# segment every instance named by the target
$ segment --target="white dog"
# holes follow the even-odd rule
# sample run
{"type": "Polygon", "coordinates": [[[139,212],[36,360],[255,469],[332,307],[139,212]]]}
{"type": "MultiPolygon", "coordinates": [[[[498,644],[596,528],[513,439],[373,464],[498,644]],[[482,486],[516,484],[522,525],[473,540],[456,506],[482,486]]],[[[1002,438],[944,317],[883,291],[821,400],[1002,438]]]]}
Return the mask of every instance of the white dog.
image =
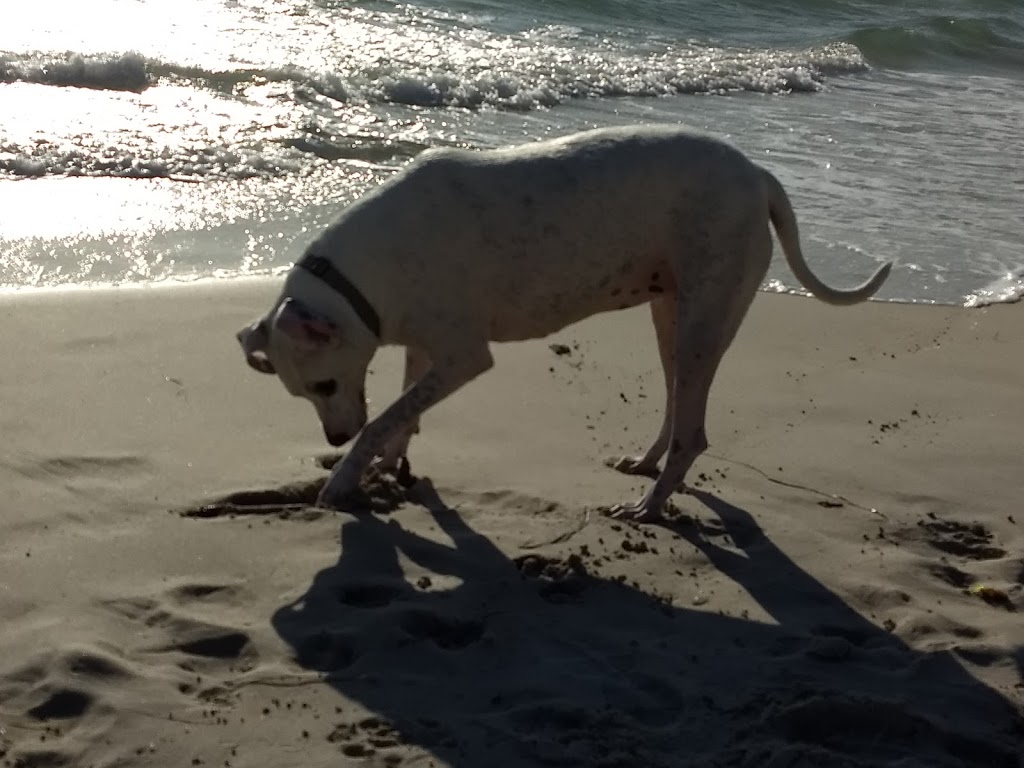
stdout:
{"type": "Polygon", "coordinates": [[[667,390],[664,419],[658,438],[643,456],[620,458],[614,467],[629,474],[653,474],[666,451],[665,466],[641,500],[614,508],[613,515],[636,520],[655,519],[705,447],[705,409],[713,377],[767,272],[772,254],[771,221],[795,276],[817,299],[841,306],[865,301],[879,289],[891,271],[888,262],[858,288],[843,291],[825,285],[810,271],[801,254],[795,217],[785,191],[775,177],[723,142],[676,126],[598,129],[554,140],[491,151],[429,149],[402,172],[351,206],[314,242],[287,276],[281,296],[269,313],[237,334],[249,364],[259,372],[278,375],[289,392],[314,403],[328,441],[337,447],[356,437],[351,450],[334,469],[320,495],[320,504],[337,505],[357,487],[364,472],[376,458],[383,469],[394,469],[403,458],[423,412],[493,366],[489,343],[541,338],[596,313],[650,303],[667,390]],[[368,364],[380,344],[406,346],[405,392],[368,424],[363,385],[368,364]]]}

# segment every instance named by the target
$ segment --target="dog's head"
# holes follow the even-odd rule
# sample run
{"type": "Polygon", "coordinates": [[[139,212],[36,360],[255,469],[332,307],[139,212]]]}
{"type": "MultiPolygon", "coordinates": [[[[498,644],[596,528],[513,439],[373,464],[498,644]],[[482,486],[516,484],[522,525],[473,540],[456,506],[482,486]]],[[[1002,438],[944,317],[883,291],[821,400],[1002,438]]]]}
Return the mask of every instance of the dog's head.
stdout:
{"type": "Polygon", "coordinates": [[[353,317],[346,314],[344,320],[332,321],[293,298],[286,298],[270,316],[259,319],[235,334],[250,366],[261,373],[277,375],[291,395],[309,399],[315,407],[328,442],[335,446],[346,444],[365,425],[367,418],[365,391],[366,370],[377,348],[377,338],[353,317]]]}

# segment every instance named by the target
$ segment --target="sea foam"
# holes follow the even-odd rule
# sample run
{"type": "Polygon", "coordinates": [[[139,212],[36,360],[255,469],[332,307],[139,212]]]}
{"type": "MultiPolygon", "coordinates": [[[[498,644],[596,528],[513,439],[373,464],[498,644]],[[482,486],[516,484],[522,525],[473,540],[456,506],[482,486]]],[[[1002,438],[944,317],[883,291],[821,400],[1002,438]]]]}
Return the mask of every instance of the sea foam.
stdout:
{"type": "Polygon", "coordinates": [[[716,94],[745,91],[761,93],[813,92],[820,89],[825,77],[866,71],[867,64],[856,47],[842,42],[803,50],[749,50],[695,45],[668,46],[647,54],[615,49],[600,50],[559,44],[557,40],[511,39],[484,58],[471,48],[397,62],[366,61],[353,54],[334,71],[314,71],[290,65],[218,71],[146,58],[135,52],[94,56],[75,53],[59,56],[0,57],[0,81],[138,92],[164,79],[230,91],[273,80],[308,87],[333,100],[348,103],[391,103],[422,107],[492,108],[522,110],[552,107],[576,98],[633,96],[652,97],[699,93],[716,94]]]}
{"type": "Polygon", "coordinates": [[[1024,296],[1024,268],[1014,272],[1009,272],[989,284],[982,289],[974,292],[965,299],[964,306],[970,308],[982,307],[1002,303],[1013,303],[1021,301],[1024,296]]]}
{"type": "Polygon", "coordinates": [[[151,85],[152,79],[148,73],[146,59],[137,52],[95,56],[72,53],[62,56],[0,56],[0,82],[26,82],[67,87],[79,87],[127,91],[140,91],[151,85]]]}

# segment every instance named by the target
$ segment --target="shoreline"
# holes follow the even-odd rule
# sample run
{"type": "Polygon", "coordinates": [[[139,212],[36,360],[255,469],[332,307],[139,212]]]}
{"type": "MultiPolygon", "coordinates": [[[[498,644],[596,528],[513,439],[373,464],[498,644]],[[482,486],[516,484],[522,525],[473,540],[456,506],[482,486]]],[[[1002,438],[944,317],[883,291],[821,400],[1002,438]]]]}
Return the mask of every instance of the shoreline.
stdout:
{"type": "MultiPolygon", "coordinates": [[[[154,281],[111,283],[81,283],[41,286],[0,286],[0,301],[16,300],[21,297],[34,297],[51,295],[75,295],[98,293],[134,292],[152,290],[162,291],[195,288],[202,289],[224,287],[229,289],[250,284],[281,282],[286,272],[291,269],[291,265],[272,268],[267,274],[247,275],[207,276],[187,278],[170,278],[154,281]]],[[[977,293],[962,304],[945,303],[933,300],[889,298],[871,298],[868,303],[902,306],[927,306],[954,309],[974,310],[1021,303],[1024,299],[1024,292],[1011,298],[973,301],[977,293]]],[[[786,296],[808,299],[815,299],[812,295],[802,289],[779,289],[763,286],[758,289],[758,294],[786,296]]]]}

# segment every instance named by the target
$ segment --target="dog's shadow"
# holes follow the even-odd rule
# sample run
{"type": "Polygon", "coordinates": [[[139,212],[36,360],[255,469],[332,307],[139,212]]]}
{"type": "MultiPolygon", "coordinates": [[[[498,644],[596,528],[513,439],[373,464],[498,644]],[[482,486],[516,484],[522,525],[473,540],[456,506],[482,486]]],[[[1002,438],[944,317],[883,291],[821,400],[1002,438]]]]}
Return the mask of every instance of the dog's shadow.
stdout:
{"type": "Polygon", "coordinates": [[[427,481],[420,481],[415,495],[450,545],[405,530],[394,520],[366,514],[342,523],[339,562],[317,574],[303,596],[276,611],[272,625],[292,649],[296,664],[319,673],[341,696],[376,714],[337,723],[333,738],[344,755],[399,763],[399,750],[425,753],[455,768],[490,766],[837,766],[920,765],[1019,768],[1020,725],[1009,702],[974,678],[948,653],[919,653],[861,617],[765,538],[751,514],[704,492],[694,495],[716,515],[739,551],[718,547],[694,525],[671,526],[765,608],[774,624],[671,605],[625,583],[597,576],[579,554],[545,557],[536,553],[512,559],[445,505],[427,481]],[[403,558],[430,572],[413,585],[406,580],[403,558]]]}

